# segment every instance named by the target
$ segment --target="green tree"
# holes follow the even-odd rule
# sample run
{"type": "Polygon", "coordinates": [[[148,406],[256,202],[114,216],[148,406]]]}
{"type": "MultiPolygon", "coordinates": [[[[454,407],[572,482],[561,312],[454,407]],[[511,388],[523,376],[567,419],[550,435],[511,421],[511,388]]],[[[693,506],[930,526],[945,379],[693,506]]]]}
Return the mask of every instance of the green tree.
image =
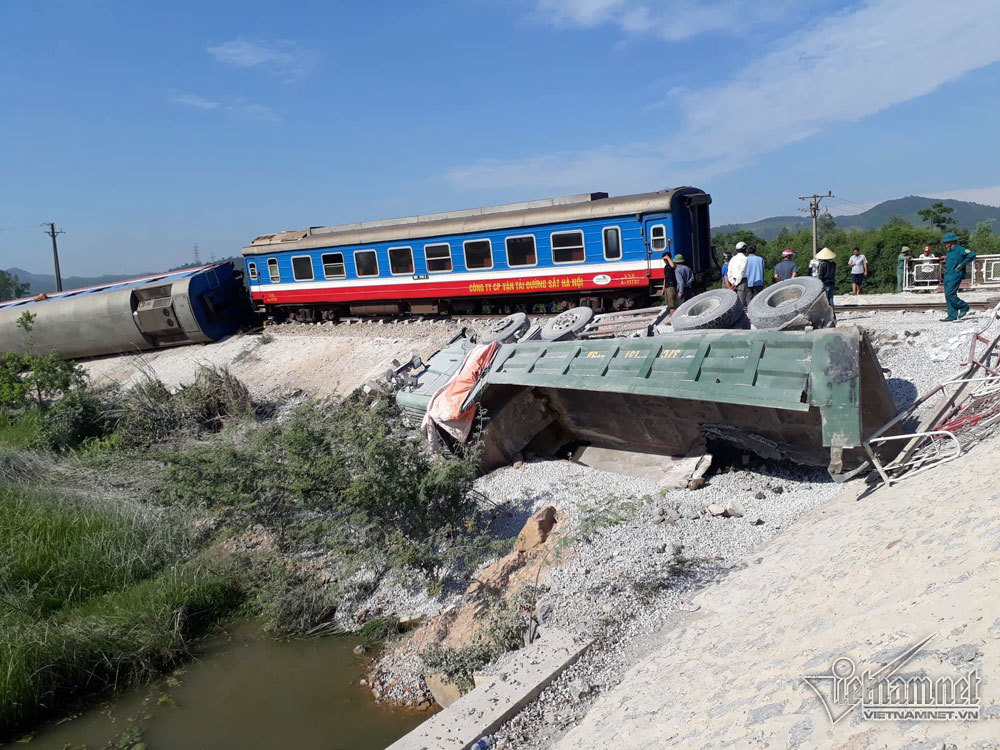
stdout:
{"type": "Polygon", "coordinates": [[[826,240],[833,232],[837,231],[837,225],[835,220],[829,212],[819,215],[817,222],[817,236],[820,247],[824,244],[826,240]]]}
{"type": "Polygon", "coordinates": [[[969,239],[969,247],[979,255],[994,254],[1000,254],[1000,238],[995,235],[993,231],[993,225],[996,219],[991,219],[982,222],[978,222],[969,239]]]}
{"type": "Polygon", "coordinates": [[[923,221],[938,228],[941,232],[945,232],[956,225],[956,221],[951,215],[955,209],[946,205],[942,202],[936,202],[929,208],[919,210],[918,213],[923,221]]]}
{"type": "Polygon", "coordinates": [[[8,271],[0,270],[0,301],[5,301],[22,297],[28,294],[30,287],[29,283],[20,281],[18,276],[10,274],[8,271]]]}

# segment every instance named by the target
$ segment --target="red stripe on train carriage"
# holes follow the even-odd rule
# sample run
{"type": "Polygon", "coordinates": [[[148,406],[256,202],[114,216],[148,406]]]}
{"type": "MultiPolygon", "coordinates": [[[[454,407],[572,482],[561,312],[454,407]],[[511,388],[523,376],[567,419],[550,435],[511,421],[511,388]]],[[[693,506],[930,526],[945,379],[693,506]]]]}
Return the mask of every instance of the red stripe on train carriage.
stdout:
{"type": "Polygon", "coordinates": [[[441,298],[565,293],[646,287],[651,279],[662,278],[662,268],[653,267],[648,278],[644,270],[596,274],[592,272],[568,275],[500,278],[483,280],[442,279],[416,280],[409,279],[404,283],[382,284],[355,284],[333,281],[330,286],[272,291],[265,288],[252,290],[252,298],[268,304],[389,300],[441,299],[441,298]]]}

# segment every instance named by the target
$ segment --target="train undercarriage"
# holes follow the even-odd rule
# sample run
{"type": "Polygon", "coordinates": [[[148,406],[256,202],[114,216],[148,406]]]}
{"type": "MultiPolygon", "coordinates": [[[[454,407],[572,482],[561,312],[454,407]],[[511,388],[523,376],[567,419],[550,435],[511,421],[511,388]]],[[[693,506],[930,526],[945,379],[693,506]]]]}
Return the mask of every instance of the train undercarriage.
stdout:
{"type": "Polygon", "coordinates": [[[527,313],[556,313],[577,307],[589,307],[597,313],[636,309],[654,304],[657,290],[650,288],[641,290],[617,290],[613,293],[597,294],[503,296],[497,297],[385,301],[335,304],[323,303],[307,305],[258,305],[256,311],[279,323],[286,320],[307,323],[338,320],[343,317],[390,316],[402,316],[411,315],[428,316],[527,313]]]}

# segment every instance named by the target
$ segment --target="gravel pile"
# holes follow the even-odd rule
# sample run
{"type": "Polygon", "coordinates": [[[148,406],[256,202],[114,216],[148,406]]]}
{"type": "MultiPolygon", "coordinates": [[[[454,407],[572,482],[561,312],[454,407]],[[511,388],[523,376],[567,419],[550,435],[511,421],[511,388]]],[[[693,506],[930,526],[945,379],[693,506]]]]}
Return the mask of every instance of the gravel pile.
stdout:
{"type": "Polygon", "coordinates": [[[537,609],[542,629],[547,626],[588,634],[596,640],[593,647],[495,735],[501,747],[545,747],[584,714],[589,701],[618,682],[630,664],[641,657],[644,638],[671,623],[684,622],[692,593],[739,564],[754,548],[841,490],[822,469],[776,465],[751,459],[749,467],[712,475],[701,489],[658,493],[653,482],[610,474],[562,461],[527,464],[520,471],[504,470],[503,485],[509,496],[574,512],[565,533],[574,539],[567,551],[568,561],[548,572],[537,609]],[[542,502],[534,483],[541,475],[551,482],[542,502]],[[709,505],[727,510],[724,515],[712,516],[709,505]]]}
{"type": "MultiPolygon", "coordinates": [[[[942,382],[954,377],[967,357],[972,334],[984,327],[989,319],[989,313],[979,312],[959,322],[940,322],[943,312],[842,312],[837,313],[840,324],[856,324],[867,329],[876,347],[880,363],[891,371],[888,383],[898,408],[906,408],[918,397],[942,382]]],[[[989,337],[1000,333],[1000,326],[994,325],[984,334],[989,337]]]]}

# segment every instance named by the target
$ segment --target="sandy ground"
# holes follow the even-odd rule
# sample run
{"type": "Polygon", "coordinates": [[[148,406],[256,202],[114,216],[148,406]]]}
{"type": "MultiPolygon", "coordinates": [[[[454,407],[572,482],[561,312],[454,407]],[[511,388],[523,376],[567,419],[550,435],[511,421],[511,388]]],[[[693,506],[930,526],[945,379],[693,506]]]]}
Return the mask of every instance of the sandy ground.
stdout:
{"type": "Polygon", "coordinates": [[[95,385],[114,383],[128,385],[150,373],[172,388],[191,382],[200,365],[227,366],[257,396],[263,398],[275,397],[296,390],[318,397],[345,394],[372,378],[379,378],[394,358],[403,361],[415,354],[427,357],[448,341],[460,328],[457,324],[446,322],[416,322],[409,324],[358,323],[351,325],[284,325],[267,328],[264,334],[238,335],[213,344],[186,346],[145,353],[97,358],[81,362],[95,385]]]}
{"type": "Polygon", "coordinates": [[[599,698],[582,722],[558,743],[558,749],[712,747],[953,749],[1000,748],[1000,600],[995,593],[1000,568],[1000,497],[991,461],[1000,443],[999,436],[956,461],[914,479],[860,496],[853,487],[809,514],[748,559],[745,566],[694,598],[702,608],[682,626],[648,639],[648,656],[635,665],[616,688],[599,698]],[[856,708],[834,725],[803,676],[830,675],[833,662],[844,655],[853,660],[858,675],[869,667],[873,672],[928,636],[934,636],[899,672],[905,676],[962,677],[974,672],[982,679],[980,721],[864,720],[856,708]]]}

